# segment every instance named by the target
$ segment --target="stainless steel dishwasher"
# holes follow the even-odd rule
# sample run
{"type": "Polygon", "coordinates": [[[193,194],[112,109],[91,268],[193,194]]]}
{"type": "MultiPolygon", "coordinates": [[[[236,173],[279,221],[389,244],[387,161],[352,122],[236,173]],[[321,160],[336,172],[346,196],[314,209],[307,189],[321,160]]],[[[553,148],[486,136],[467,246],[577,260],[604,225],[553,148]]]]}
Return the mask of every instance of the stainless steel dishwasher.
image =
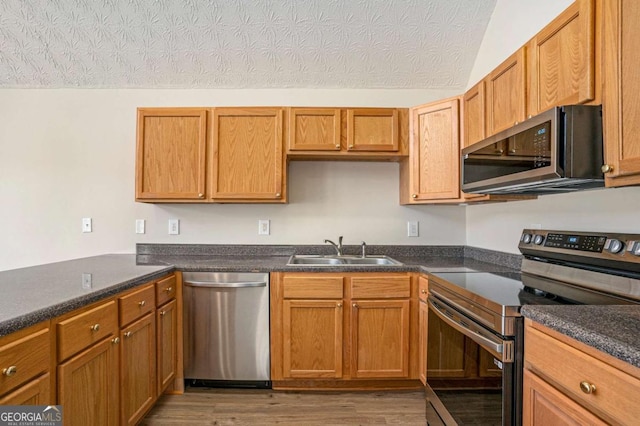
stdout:
{"type": "Polygon", "coordinates": [[[183,276],[184,326],[184,371],[186,382],[195,385],[202,384],[211,386],[250,387],[270,387],[269,306],[269,273],[184,272],[183,276]]]}

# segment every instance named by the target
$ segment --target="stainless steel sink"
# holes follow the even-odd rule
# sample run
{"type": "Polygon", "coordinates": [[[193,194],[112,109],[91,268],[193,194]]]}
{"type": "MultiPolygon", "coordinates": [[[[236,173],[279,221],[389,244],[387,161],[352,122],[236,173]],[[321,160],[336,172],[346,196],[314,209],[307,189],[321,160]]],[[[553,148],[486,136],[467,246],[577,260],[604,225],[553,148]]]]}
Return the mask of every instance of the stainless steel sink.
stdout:
{"type": "Polygon", "coordinates": [[[368,256],[364,257],[356,256],[344,256],[330,255],[326,256],[318,255],[292,255],[288,261],[287,266],[295,266],[299,265],[314,266],[350,266],[363,265],[372,266],[377,265],[381,266],[398,265],[402,265],[402,263],[387,256],[368,256]]]}

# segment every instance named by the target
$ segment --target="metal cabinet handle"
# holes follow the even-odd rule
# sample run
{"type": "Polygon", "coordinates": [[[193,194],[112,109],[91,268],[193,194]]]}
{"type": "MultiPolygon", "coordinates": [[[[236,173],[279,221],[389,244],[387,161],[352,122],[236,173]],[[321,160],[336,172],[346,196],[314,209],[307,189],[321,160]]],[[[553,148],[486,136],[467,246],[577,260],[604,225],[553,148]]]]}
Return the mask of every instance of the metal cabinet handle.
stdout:
{"type": "Polygon", "coordinates": [[[427,292],[427,290],[423,289],[421,290],[421,294],[426,294],[427,292]]]}
{"type": "Polygon", "coordinates": [[[613,167],[610,165],[606,164],[601,167],[601,171],[604,173],[609,173],[613,171],[613,167]]]}
{"type": "Polygon", "coordinates": [[[147,301],[143,300],[139,302],[138,303],[139,307],[144,307],[146,303],[146,302],[147,301]]]}
{"type": "Polygon", "coordinates": [[[120,340],[119,336],[114,338],[110,341],[114,344],[119,344],[120,340]]]}
{"type": "Polygon", "coordinates": [[[277,192],[279,193],[277,193],[274,195],[278,198],[281,197],[281,193],[277,192]]]}
{"type": "Polygon", "coordinates": [[[337,303],[337,307],[340,308],[343,306],[342,303],[337,303]]]}
{"type": "Polygon", "coordinates": [[[336,149],[340,149],[340,144],[336,144],[335,147],[336,149]]]}
{"type": "Polygon", "coordinates": [[[357,308],[358,308],[358,306],[355,302],[354,304],[353,302],[352,307],[357,308]]]}
{"type": "Polygon", "coordinates": [[[164,316],[166,313],[166,311],[164,310],[160,312],[160,316],[164,316]]]}
{"type": "Polygon", "coordinates": [[[165,288],[165,292],[169,293],[170,292],[174,289],[170,286],[170,287],[165,288]]]}
{"type": "Polygon", "coordinates": [[[591,394],[596,392],[596,386],[586,381],[582,381],[581,383],[580,381],[580,389],[586,394],[591,394]]]}
{"type": "Polygon", "coordinates": [[[125,332],[124,335],[124,337],[129,338],[127,337],[131,337],[133,334],[133,333],[129,331],[130,332],[125,332]]]}
{"type": "Polygon", "coordinates": [[[198,197],[201,198],[203,198],[204,194],[202,193],[198,193],[198,197]]]}
{"type": "Polygon", "coordinates": [[[2,372],[3,375],[8,377],[13,375],[17,373],[17,366],[14,365],[3,369],[2,372]]]}
{"type": "Polygon", "coordinates": [[[349,145],[349,149],[353,149],[354,147],[354,145],[349,145]]]}
{"type": "Polygon", "coordinates": [[[412,194],[412,198],[415,198],[413,199],[417,198],[417,194],[412,194]]]}
{"type": "Polygon", "coordinates": [[[98,330],[99,332],[100,327],[99,323],[97,323],[91,326],[90,327],[91,331],[97,332],[98,330]]]}

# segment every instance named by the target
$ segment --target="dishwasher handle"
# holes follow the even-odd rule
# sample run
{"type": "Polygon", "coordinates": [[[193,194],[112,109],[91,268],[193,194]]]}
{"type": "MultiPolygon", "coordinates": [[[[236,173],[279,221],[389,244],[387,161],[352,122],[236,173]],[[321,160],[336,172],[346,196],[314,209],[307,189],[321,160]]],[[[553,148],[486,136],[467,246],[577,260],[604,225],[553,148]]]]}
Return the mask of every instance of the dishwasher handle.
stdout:
{"type": "Polygon", "coordinates": [[[186,280],[184,284],[191,287],[223,288],[237,288],[260,287],[266,287],[268,282],[262,281],[252,281],[230,282],[203,281],[198,281],[186,280]]]}

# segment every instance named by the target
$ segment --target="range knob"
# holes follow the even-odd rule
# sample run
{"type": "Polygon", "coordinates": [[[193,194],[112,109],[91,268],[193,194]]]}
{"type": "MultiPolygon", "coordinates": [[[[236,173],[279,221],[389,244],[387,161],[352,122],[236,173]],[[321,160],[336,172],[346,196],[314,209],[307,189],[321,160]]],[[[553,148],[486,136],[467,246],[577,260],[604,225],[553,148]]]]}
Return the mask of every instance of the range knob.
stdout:
{"type": "Polygon", "coordinates": [[[627,241],[627,251],[636,256],[640,256],[640,241],[631,240],[633,241],[627,241]]]}
{"type": "Polygon", "coordinates": [[[609,252],[615,254],[619,253],[624,249],[625,245],[622,241],[615,239],[608,239],[606,243],[605,244],[605,249],[609,252]]]}
{"type": "Polygon", "coordinates": [[[528,244],[530,243],[532,238],[531,234],[526,233],[522,236],[521,240],[523,243],[528,244]]]}
{"type": "Polygon", "coordinates": [[[536,235],[533,240],[533,243],[537,245],[541,245],[544,240],[544,237],[541,235],[536,235]]]}

